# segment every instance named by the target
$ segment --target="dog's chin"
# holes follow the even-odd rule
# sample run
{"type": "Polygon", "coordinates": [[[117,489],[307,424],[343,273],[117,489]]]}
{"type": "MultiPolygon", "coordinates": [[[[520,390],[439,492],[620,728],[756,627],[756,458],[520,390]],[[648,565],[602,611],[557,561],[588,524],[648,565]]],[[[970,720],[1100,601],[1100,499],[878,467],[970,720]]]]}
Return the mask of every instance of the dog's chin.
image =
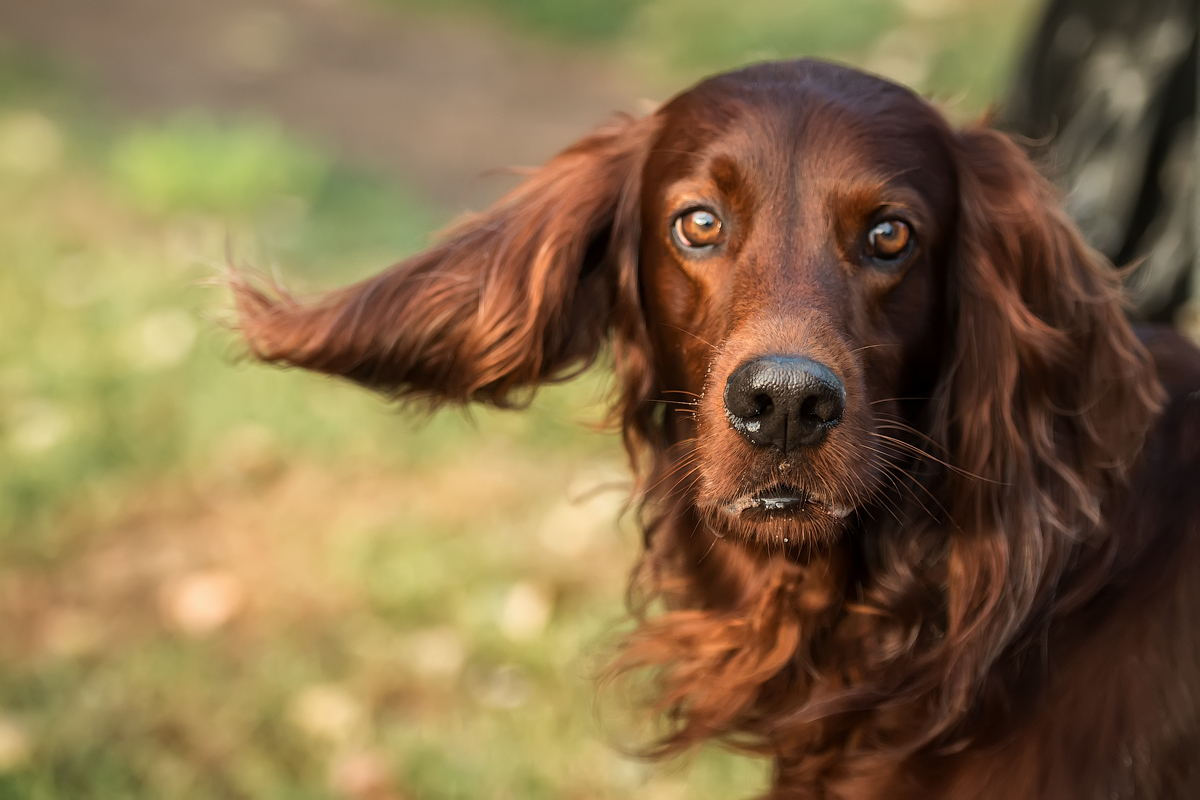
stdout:
{"type": "Polygon", "coordinates": [[[777,485],[740,495],[728,500],[702,504],[701,512],[710,519],[710,528],[720,535],[728,534],[740,539],[771,548],[783,546],[786,550],[827,545],[837,540],[854,516],[856,509],[818,491],[791,485],[777,485]]]}

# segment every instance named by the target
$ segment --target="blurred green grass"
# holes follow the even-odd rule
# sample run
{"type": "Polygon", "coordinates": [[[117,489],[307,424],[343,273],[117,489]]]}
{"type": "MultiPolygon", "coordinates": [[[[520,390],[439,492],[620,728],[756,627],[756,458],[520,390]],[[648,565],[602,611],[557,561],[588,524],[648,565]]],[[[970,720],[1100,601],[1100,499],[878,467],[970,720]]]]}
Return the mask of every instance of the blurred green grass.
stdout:
{"type": "MultiPolygon", "coordinates": [[[[640,798],[670,800],[752,796],[765,785],[763,764],[710,750],[686,765],[654,769],[619,755],[596,720],[592,673],[621,618],[621,593],[638,541],[627,520],[616,525],[626,483],[616,438],[595,430],[608,378],[601,370],[541,393],[528,413],[446,412],[417,420],[356,389],[316,377],[244,363],[226,323],[229,298],[211,283],[232,260],[283,273],[301,291],[346,283],[420,248],[449,214],[404,188],[347,168],[267,118],[216,119],[198,112],[151,124],[117,122],[93,106],[57,68],[34,55],[2,52],[0,68],[0,798],[640,798]]],[[[603,48],[678,85],[702,73],[760,58],[816,53],[893,71],[972,114],[998,91],[1028,1],[750,0],[737,6],[708,0],[562,4],[545,0],[454,0],[453,14],[487,14],[552,41],[603,48]]]]}
{"type": "Polygon", "coordinates": [[[345,283],[421,247],[448,215],[408,193],[330,161],[321,151],[260,118],[222,122],[195,113],[155,124],[109,124],[51,73],[23,58],[0,62],[0,543],[0,798],[705,797],[751,793],[762,781],[758,766],[716,754],[701,759],[687,777],[653,772],[605,747],[593,716],[592,653],[620,618],[622,584],[637,537],[614,527],[625,481],[615,439],[595,430],[607,378],[600,372],[542,394],[530,413],[446,412],[415,422],[363,392],[320,378],[242,363],[234,337],[222,326],[229,299],[209,283],[223,269],[228,247],[238,263],[279,264],[301,288],[345,283]],[[595,492],[614,480],[620,485],[573,504],[568,493],[595,492]]]}

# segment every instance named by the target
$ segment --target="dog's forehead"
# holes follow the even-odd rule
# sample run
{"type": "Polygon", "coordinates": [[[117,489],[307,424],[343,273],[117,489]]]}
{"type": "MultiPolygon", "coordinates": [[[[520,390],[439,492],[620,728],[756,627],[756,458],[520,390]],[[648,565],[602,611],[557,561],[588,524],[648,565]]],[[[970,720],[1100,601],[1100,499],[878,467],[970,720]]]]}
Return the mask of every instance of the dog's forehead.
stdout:
{"type": "Polygon", "coordinates": [[[734,161],[746,168],[776,171],[785,163],[807,160],[831,171],[857,169],[889,174],[950,170],[947,144],[951,132],[943,118],[930,104],[903,87],[850,68],[822,62],[802,60],[764,64],[710,78],[671,100],[661,109],[662,127],[650,155],[651,168],[668,178],[694,172],[716,157],[734,161]]]}

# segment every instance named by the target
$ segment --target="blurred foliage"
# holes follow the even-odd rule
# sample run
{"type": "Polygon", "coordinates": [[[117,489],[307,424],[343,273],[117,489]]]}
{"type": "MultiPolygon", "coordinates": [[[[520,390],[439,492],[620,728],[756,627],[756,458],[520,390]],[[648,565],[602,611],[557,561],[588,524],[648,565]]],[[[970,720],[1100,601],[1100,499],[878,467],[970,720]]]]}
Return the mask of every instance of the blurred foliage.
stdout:
{"type": "Polygon", "coordinates": [[[875,72],[938,99],[952,101],[951,113],[961,118],[979,114],[1001,93],[1034,13],[1042,6],[1039,0],[739,0],[621,0],[617,2],[534,0],[456,0],[434,3],[429,0],[383,0],[388,3],[428,13],[486,16],[510,28],[569,45],[586,43],[599,50],[620,55],[640,73],[656,75],[659,83],[669,92],[707,75],[762,60],[807,57],[835,59],[875,72]]]}
{"type": "MultiPolygon", "coordinates": [[[[220,424],[261,416],[309,441],[344,439],[359,421],[338,419],[332,430],[306,420],[306,405],[266,392],[259,410],[249,398],[258,379],[231,367],[232,340],[209,315],[216,292],[199,284],[221,274],[225,245],[250,229],[272,240],[259,248],[313,270],[337,265],[336,281],[373,267],[421,246],[436,215],[419,207],[414,199],[357,174],[332,169],[324,160],[257,122],[223,127],[191,117],[112,136],[110,166],[76,162],[66,132],[44,113],[23,108],[0,116],[0,164],[8,165],[0,196],[0,255],[4,310],[0,317],[0,404],[8,446],[16,456],[0,463],[0,532],[25,532],[30,521],[99,478],[107,479],[127,468],[155,472],[190,456],[220,424]],[[351,236],[358,240],[355,254],[341,249],[351,236]],[[230,381],[249,383],[244,392],[230,381]]],[[[31,547],[38,537],[22,537],[31,547]]]]}
{"type": "Polygon", "coordinates": [[[653,0],[643,4],[631,34],[638,48],[655,54],[668,66],[691,71],[713,72],[726,70],[752,61],[801,55],[830,57],[863,48],[897,23],[902,11],[894,0],[750,0],[738,4],[717,0],[653,0]]]}
{"type": "Polygon", "coordinates": [[[163,126],[143,127],[123,136],[112,154],[112,177],[136,207],[159,212],[185,209],[223,213],[241,213],[261,209],[270,199],[283,196],[309,197],[322,182],[328,166],[316,152],[296,146],[278,127],[264,121],[223,128],[201,114],[183,115],[163,126]]]}
{"type": "Polygon", "coordinates": [[[401,3],[410,8],[441,13],[490,15],[506,23],[544,35],[574,41],[609,42],[623,33],[638,9],[644,4],[645,0],[523,0],[387,0],[394,3],[401,3]]]}

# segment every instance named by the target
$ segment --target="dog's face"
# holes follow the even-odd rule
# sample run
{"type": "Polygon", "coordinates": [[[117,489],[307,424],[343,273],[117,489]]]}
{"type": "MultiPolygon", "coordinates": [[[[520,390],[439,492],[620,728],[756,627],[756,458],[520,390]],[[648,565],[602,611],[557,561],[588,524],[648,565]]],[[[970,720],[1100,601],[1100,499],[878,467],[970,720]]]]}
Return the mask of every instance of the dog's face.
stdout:
{"type": "Polygon", "coordinates": [[[887,482],[888,463],[907,457],[897,429],[912,420],[931,393],[940,361],[948,238],[956,220],[957,189],[947,127],[940,117],[908,91],[879,80],[821,64],[768,65],[706,82],[662,108],[662,127],[644,166],[641,201],[641,286],[659,377],[673,405],[693,404],[694,420],[681,424],[681,440],[694,436],[697,507],[710,526],[771,546],[822,543],[836,536],[887,482]]]}

